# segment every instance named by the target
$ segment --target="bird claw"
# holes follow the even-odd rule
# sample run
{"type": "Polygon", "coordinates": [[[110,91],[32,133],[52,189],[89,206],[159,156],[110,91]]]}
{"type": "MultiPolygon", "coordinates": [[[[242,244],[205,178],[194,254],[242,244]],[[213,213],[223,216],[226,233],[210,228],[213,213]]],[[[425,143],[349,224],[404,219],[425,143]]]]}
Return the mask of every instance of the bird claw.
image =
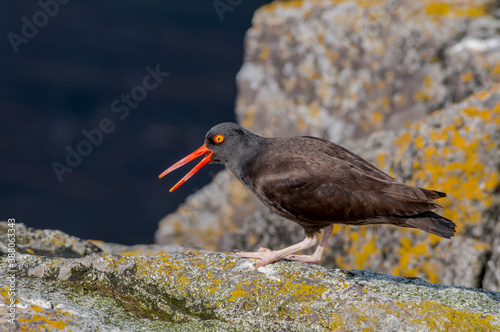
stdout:
{"type": "Polygon", "coordinates": [[[250,252],[237,252],[236,254],[241,257],[248,258],[256,258],[261,260],[257,262],[253,265],[257,268],[261,267],[279,260],[278,255],[277,257],[276,251],[272,251],[268,249],[266,251],[250,252]]]}

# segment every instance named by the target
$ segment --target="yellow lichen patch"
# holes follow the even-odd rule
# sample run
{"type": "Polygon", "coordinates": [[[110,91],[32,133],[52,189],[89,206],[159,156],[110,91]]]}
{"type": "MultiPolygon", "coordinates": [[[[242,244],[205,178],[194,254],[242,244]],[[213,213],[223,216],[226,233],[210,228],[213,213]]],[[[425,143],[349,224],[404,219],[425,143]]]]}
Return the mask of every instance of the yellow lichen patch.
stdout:
{"type": "Polygon", "coordinates": [[[435,272],[439,271],[439,267],[437,266],[438,265],[432,264],[428,261],[424,261],[422,268],[428,278],[428,281],[432,283],[438,283],[440,279],[440,276],[435,272]]]}
{"type": "Polygon", "coordinates": [[[3,287],[1,288],[0,289],[0,295],[5,298],[8,298],[8,295],[7,295],[9,291],[7,287],[3,287]]]}
{"type": "Polygon", "coordinates": [[[384,169],[386,167],[386,163],[385,160],[387,156],[387,154],[386,153],[382,153],[378,155],[376,159],[376,163],[379,168],[384,169]]]}
{"type": "Polygon", "coordinates": [[[422,137],[419,136],[415,138],[414,143],[417,149],[422,149],[424,146],[424,142],[422,137]]]}
{"type": "Polygon", "coordinates": [[[498,331],[498,327],[492,325],[492,317],[488,315],[471,313],[459,310],[455,310],[440,303],[429,301],[424,301],[416,303],[422,310],[422,312],[435,316],[435,320],[431,315],[427,320],[427,326],[432,331],[448,331],[459,330],[465,327],[465,326],[472,327],[474,331],[498,331]],[[467,325],[461,325],[467,322],[467,325]]]}
{"type": "Polygon", "coordinates": [[[411,142],[412,136],[410,132],[405,132],[396,139],[395,142],[396,145],[401,147],[405,147],[411,142]]]}
{"type": "Polygon", "coordinates": [[[254,119],[257,112],[255,108],[256,107],[247,107],[244,113],[244,118],[242,122],[242,126],[248,128],[252,127],[254,123],[254,119]]]}
{"type": "Polygon", "coordinates": [[[424,273],[427,274],[427,278],[437,280],[437,277],[434,272],[431,271],[428,266],[416,264],[415,263],[418,257],[425,258],[424,262],[433,255],[432,254],[428,246],[428,242],[422,242],[417,244],[413,244],[409,238],[401,238],[401,245],[397,252],[400,256],[399,265],[394,267],[393,270],[394,273],[405,277],[416,277],[420,274],[424,273]],[[432,275],[429,275],[429,272],[432,272],[432,275]]]}
{"type": "Polygon", "coordinates": [[[257,236],[255,234],[251,234],[248,241],[249,245],[252,246],[256,244],[257,240],[257,236]]]}
{"type": "Polygon", "coordinates": [[[303,119],[299,118],[297,124],[299,129],[303,131],[304,130],[307,128],[307,124],[303,119]]]}
{"type": "Polygon", "coordinates": [[[220,291],[220,280],[214,279],[213,282],[206,287],[206,291],[210,294],[212,294],[216,293],[220,291]]]}
{"type": "Polygon", "coordinates": [[[383,118],[383,114],[382,113],[378,111],[374,111],[373,113],[372,111],[372,121],[371,121],[374,125],[378,125],[382,122],[383,118]]]}
{"type": "Polygon", "coordinates": [[[134,250],[132,251],[127,251],[121,252],[121,255],[126,256],[133,256],[142,254],[143,256],[145,253],[145,251],[143,250],[134,250]]]}
{"type": "Polygon", "coordinates": [[[156,251],[147,250],[137,249],[139,250],[124,251],[120,253],[120,255],[125,256],[132,256],[145,255],[149,256],[162,255],[168,255],[169,253],[162,250],[156,251]]]}
{"type": "MultiPolygon", "coordinates": [[[[368,8],[375,6],[373,5],[378,5],[386,2],[384,1],[386,0],[356,0],[357,4],[361,7],[368,8]]],[[[334,2],[341,2],[346,0],[338,0],[336,1],[334,0],[334,2]]]]}
{"type": "Polygon", "coordinates": [[[42,327],[49,331],[53,328],[60,329],[62,329],[68,326],[68,323],[61,320],[51,320],[43,316],[37,314],[33,314],[31,319],[23,318],[19,318],[19,321],[23,323],[28,323],[41,322],[39,326],[38,325],[38,330],[41,330],[42,327]]]}
{"type": "MultiPolygon", "coordinates": [[[[4,299],[7,302],[5,303],[10,303],[10,299],[12,298],[12,295],[9,295],[10,290],[9,287],[3,287],[1,288],[0,289],[0,294],[4,299]]],[[[15,304],[20,303],[20,300],[17,298],[15,298],[14,301],[15,304]]]]}
{"type": "Polygon", "coordinates": [[[247,201],[250,197],[250,193],[248,191],[241,182],[237,181],[232,181],[228,189],[228,191],[230,194],[230,204],[234,206],[237,205],[241,205],[247,201]]]}
{"type": "Polygon", "coordinates": [[[228,301],[233,301],[237,300],[242,297],[245,297],[247,292],[242,289],[237,289],[233,291],[230,298],[229,297],[228,301]]]}
{"type": "Polygon", "coordinates": [[[427,14],[437,16],[471,17],[475,17],[482,16],[486,14],[485,7],[483,4],[478,4],[471,1],[462,1],[458,2],[444,1],[427,1],[425,9],[427,14]]]}
{"type": "Polygon", "coordinates": [[[269,57],[271,53],[271,51],[270,47],[266,46],[264,46],[258,56],[259,60],[264,61],[266,61],[269,57]]]}
{"type": "Polygon", "coordinates": [[[492,73],[496,75],[500,75],[500,63],[498,63],[493,67],[492,72],[492,73]]]}
{"type": "Polygon", "coordinates": [[[294,8],[301,7],[304,1],[302,0],[294,0],[292,1],[274,1],[268,4],[262,6],[257,10],[260,11],[274,11],[279,8],[282,7],[294,8]]]}
{"type": "Polygon", "coordinates": [[[472,96],[481,100],[487,97],[488,95],[489,97],[489,92],[487,91],[484,91],[476,93],[472,96]]]}
{"type": "Polygon", "coordinates": [[[320,113],[320,108],[317,106],[311,106],[310,109],[311,117],[314,118],[320,113]]]}
{"type": "Polygon", "coordinates": [[[430,75],[426,75],[424,78],[424,82],[425,88],[429,89],[432,88],[433,85],[432,78],[430,75]]]}
{"type": "Polygon", "coordinates": [[[499,174],[496,172],[492,173],[491,173],[490,177],[484,182],[484,189],[488,191],[491,191],[496,189],[499,185],[499,174]]]}
{"type": "Polygon", "coordinates": [[[466,83],[472,81],[472,80],[474,77],[472,73],[468,72],[461,74],[461,80],[466,83]]]}
{"type": "Polygon", "coordinates": [[[361,252],[357,253],[355,260],[355,264],[356,268],[360,269],[364,267],[366,262],[372,255],[376,256],[380,254],[380,250],[376,245],[376,241],[375,237],[372,237],[369,242],[365,243],[362,247],[361,252]]]}
{"type": "Polygon", "coordinates": [[[42,312],[42,308],[36,305],[33,305],[29,308],[39,313],[42,312]]]}
{"type": "Polygon", "coordinates": [[[457,16],[476,17],[483,16],[487,13],[486,12],[483,6],[474,6],[476,7],[463,8],[459,8],[455,11],[455,15],[457,16]]]}
{"type": "MultiPolygon", "coordinates": [[[[475,116],[481,117],[484,120],[482,121],[489,122],[491,119],[492,115],[491,110],[487,109],[483,109],[479,110],[475,110],[472,115],[475,116]]],[[[466,110],[463,111],[467,114],[466,110]]]]}
{"type": "Polygon", "coordinates": [[[425,102],[432,101],[434,97],[425,91],[421,90],[414,93],[413,98],[416,102],[425,102]]]}
{"type": "Polygon", "coordinates": [[[478,251],[490,250],[491,249],[491,245],[487,243],[477,243],[474,245],[474,249],[478,251]]]}
{"type": "Polygon", "coordinates": [[[446,15],[450,13],[451,9],[451,5],[448,3],[437,2],[435,3],[431,3],[426,6],[426,13],[430,15],[446,15]]]}

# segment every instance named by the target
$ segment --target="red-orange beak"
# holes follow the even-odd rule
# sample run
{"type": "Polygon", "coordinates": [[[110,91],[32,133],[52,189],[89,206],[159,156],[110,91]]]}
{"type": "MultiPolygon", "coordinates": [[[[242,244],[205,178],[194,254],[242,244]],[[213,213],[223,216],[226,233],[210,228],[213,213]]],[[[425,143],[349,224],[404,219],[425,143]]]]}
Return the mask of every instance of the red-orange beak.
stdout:
{"type": "Polygon", "coordinates": [[[192,153],[182,159],[170,167],[158,176],[161,178],[167,174],[189,162],[194,159],[208,152],[203,159],[188,173],[173,187],[169,191],[171,192],[176,189],[185,182],[200,169],[206,164],[211,161],[211,155],[214,153],[203,145],[201,147],[192,153]]]}

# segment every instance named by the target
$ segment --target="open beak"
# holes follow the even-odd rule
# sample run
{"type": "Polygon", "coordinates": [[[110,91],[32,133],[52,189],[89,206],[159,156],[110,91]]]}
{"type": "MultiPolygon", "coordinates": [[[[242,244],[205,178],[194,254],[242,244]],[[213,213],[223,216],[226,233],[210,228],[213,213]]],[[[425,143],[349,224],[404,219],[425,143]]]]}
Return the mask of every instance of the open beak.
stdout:
{"type": "Polygon", "coordinates": [[[211,161],[211,155],[214,153],[203,145],[195,151],[174,164],[158,176],[161,178],[167,174],[189,162],[204,154],[206,154],[204,158],[188,173],[174,186],[169,190],[171,192],[176,189],[185,182],[200,169],[206,164],[211,161]]]}

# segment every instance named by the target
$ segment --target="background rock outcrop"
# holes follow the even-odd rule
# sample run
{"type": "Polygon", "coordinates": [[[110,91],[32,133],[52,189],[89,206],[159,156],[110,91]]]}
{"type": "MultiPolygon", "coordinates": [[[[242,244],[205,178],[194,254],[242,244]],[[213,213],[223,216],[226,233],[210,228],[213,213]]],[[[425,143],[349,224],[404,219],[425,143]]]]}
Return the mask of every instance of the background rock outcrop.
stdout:
{"type": "Polygon", "coordinates": [[[452,102],[457,102],[473,93],[488,87],[500,80],[500,22],[486,14],[488,1],[435,2],[431,1],[378,1],[374,2],[356,1],[276,1],[258,10],[253,18],[253,27],[248,31],[245,46],[245,61],[238,75],[238,100],[236,113],[241,124],[251,130],[264,135],[285,136],[310,134],[341,143],[348,138],[360,138],[379,130],[400,128],[404,123],[416,120],[452,102]]]}
{"type": "MultiPolygon", "coordinates": [[[[353,227],[336,227],[323,264],[327,267],[366,268],[377,272],[422,278],[434,282],[500,289],[500,256],[498,252],[499,196],[500,90],[494,83],[500,81],[500,22],[487,13],[493,6],[487,1],[436,2],[426,1],[337,2],[325,1],[277,1],[256,11],[252,27],[247,34],[245,62],[238,76],[239,93],[236,113],[241,124],[253,131],[268,136],[317,135],[341,144],[400,180],[415,185],[448,192],[449,197],[440,201],[444,209],[440,212],[458,224],[457,236],[449,241],[418,231],[385,226],[353,227]]],[[[212,183],[188,198],[176,213],[166,216],[160,223],[156,236],[156,242],[199,246],[212,250],[254,249],[260,246],[276,248],[292,244],[302,239],[303,231],[291,222],[273,216],[226,170],[216,176],[212,183]]]]}
{"type": "Polygon", "coordinates": [[[8,254],[9,234],[15,234],[16,246],[17,253],[25,253],[50,257],[64,257],[69,258],[82,257],[93,253],[97,253],[102,251],[99,247],[92,243],[67,234],[58,230],[37,230],[27,227],[23,224],[13,224],[14,233],[8,231],[9,227],[8,223],[0,222],[0,254],[4,255],[8,254]]]}

